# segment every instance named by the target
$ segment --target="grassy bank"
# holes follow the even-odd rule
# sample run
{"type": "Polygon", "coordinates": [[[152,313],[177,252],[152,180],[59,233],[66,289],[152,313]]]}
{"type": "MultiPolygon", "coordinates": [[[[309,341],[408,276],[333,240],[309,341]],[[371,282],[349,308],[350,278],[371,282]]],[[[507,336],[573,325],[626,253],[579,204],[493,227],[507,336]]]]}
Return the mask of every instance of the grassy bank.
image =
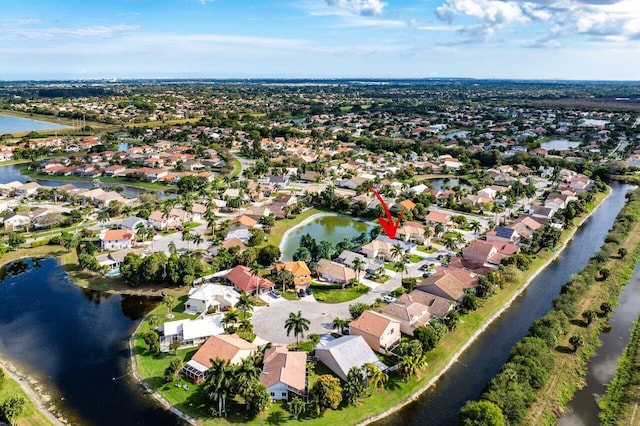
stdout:
{"type": "Polygon", "coordinates": [[[322,213],[323,211],[319,209],[315,208],[311,208],[304,211],[298,215],[294,218],[287,219],[277,220],[272,228],[266,244],[271,244],[279,247],[283,237],[286,232],[311,216],[318,213],[322,213]]]}
{"type": "MultiPolygon", "coordinates": [[[[601,331],[606,325],[606,313],[600,311],[602,303],[606,302],[613,306],[617,305],[619,293],[633,275],[640,252],[640,199],[627,204],[620,213],[617,220],[624,215],[632,215],[635,219],[632,228],[618,244],[607,242],[603,245],[603,249],[607,254],[606,261],[599,263],[594,259],[579,273],[587,278],[591,277],[595,282],[587,287],[581,294],[577,307],[577,315],[571,318],[565,336],[561,339],[553,352],[555,366],[549,373],[550,380],[536,393],[536,400],[530,407],[522,424],[554,424],[577,390],[583,387],[588,361],[595,353],[596,348],[601,344],[599,337],[601,331]],[[587,311],[599,312],[601,318],[594,319],[592,324],[588,326],[581,314],[587,311]],[[569,340],[572,336],[578,336],[584,341],[577,351],[573,351],[569,340]],[[621,258],[615,251],[623,247],[629,254],[621,258]],[[605,279],[598,273],[603,270],[610,270],[610,275],[605,279]],[[609,254],[606,246],[612,245],[613,254],[609,254]]],[[[610,231],[607,241],[612,235],[610,231]]]]}
{"type": "MultiPolygon", "coordinates": [[[[154,191],[166,191],[175,189],[174,186],[151,182],[147,182],[131,179],[108,177],[102,176],[97,178],[103,183],[108,183],[117,184],[154,191]]],[[[35,179],[67,181],[71,182],[75,181],[80,182],[93,182],[96,178],[72,176],[53,176],[32,171],[25,168],[21,170],[21,174],[35,179]]]]}
{"type": "Polygon", "coordinates": [[[11,396],[17,396],[25,398],[24,412],[19,417],[14,420],[14,425],[45,426],[54,425],[36,406],[27,394],[17,382],[7,375],[4,382],[0,387],[0,402],[11,396]]]}
{"type": "MultiPolygon", "coordinates": [[[[375,391],[371,397],[365,398],[361,404],[342,407],[337,410],[326,410],[321,417],[304,416],[304,423],[311,425],[332,425],[355,424],[366,422],[413,399],[426,388],[449,367],[452,361],[477,335],[484,326],[492,321],[519,293],[530,280],[551,260],[559,253],[545,249],[537,253],[528,271],[519,271],[497,294],[483,301],[483,305],[468,315],[463,316],[455,331],[446,335],[434,350],[427,353],[428,367],[405,382],[396,374],[391,374],[384,391],[375,391]]],[[[201,387],[190,385],[189,390],[168,386],[161,382],[161,373],[169,363],[172,357],[160,358],[160,363],[148,353],[141,334],[148,330],[148,324],[144,323],[135,337],[136,359],[139,365],[142,378],[154,387],[172,404],[204,425],[235,423],[241,421],[250,424],[263,424],[265,418],[245,419],[233,409],[231,417],[222,420],[210,418],[207,409],[210,403],[206,399],[201,387]]],[[[277,424],[285,424],[295,422],[281,404],[275,404],[266,415],[266,423],[277,424]]],[[[573,221],[579,226],[590,212],[604,199],[607,194],[596,194],[594,203],[587,206],[587,213],[573,221]]],[[[320,210],[305,212],[282,229],[288,229],[320,210]]],[[[575,233],[575,229],[562,231],[559,246],[564,246],[575,233]]],[[[178,350],[178,354],[185,362],[190,356],[189,349],[182,352],[178,350]]],[[[165,314],[164,307],[159,307],[156,313],[165,314]]]]}
{"type": "Polygon", "coordinates": [[[607,386],[607,391],[604,397],[599,404],[601,411],[600,417],[602,425],[640,425],[640,419],[638,411],[640,389],[640,320],[636,320],[631,335],[630,341],[619,360],[618,359],[617,369],[614,377],[607,386]]]}

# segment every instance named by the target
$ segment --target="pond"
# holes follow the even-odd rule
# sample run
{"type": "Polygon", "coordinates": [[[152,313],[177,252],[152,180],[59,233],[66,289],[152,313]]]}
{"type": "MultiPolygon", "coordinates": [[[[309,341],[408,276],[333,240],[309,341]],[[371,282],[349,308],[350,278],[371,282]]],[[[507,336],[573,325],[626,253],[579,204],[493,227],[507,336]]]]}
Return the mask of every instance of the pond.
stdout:
{"type": "Polygon", "coordinates": [[[45,130],[67,129],[70,126],[67,126],[41,121],[36,120],[4,115],[0,115],[0,134],[5,134],[45,130]]]}
{"type": "MultiPolygon", "coordinates": [[[[33,179],[28,176],[22,175],[20,169],[26,167],[25,163],[0,166],[0,185],[14,181],[18,181],[24,183],[33,179]]],[[[134,198],[145,192],[153,192],[157,194],[159,198],[164,198],[168,195],[161,191],[153,191],[125,185],[114,184],[102,182],[99,186],[106,190],[113,188],[122,188],[121,194],[126,197],[130,198],[134,198]]],[[[36,179],[37,184],[47,187],[59,187],[67,184],[71,184],[78,188],[84,188],[89,189],[94,187],[93,182],[81,181],[49,180],[47,179],[36,179]]]]}
{"type": "Polygon", "coordinates": [[[142,317],[158,303],[146,297],[112,295],[83,289],[72,284],[54,258],[36,260],[28,259],[14,262],[0,269],[0,353],[3,358],[19,366],[20,370],[42,384],[55,403],[57,411],[73,425],[172,425],[181,424],[177,417],[160,407],[129,374],[130,357],[128,347],[128,339],[142,317]]]}
{"type": "Polygon", "coordinates": [[[465,189],[471,190],[472,186],[467,184],[463,182],[458,178],[438,178],[436,179],[431,179],[426,182],[428,185],[435,189],[440,190],[444,187],[452,188],[456,186],[460,186],[460,188],[465,189]]]}
{"type": "Polygon", "coordinates": [[[335,244],[346,238],[349,239],[359,236],[362,232],[367,232],[375,226],[373,224],[346,217],[333,214],[328,214],[318,217],[311,216],[311,220],[306,220],[297,226],[291,229],[284,235],[280,248],[282,254],[281,259],[289,262],[299,245],[302,236],[308,233],[318,242],[323,240],[335,244]]]}
{"type": "Polygon", "coordinates": [[[565,139],[556,139],[541,143],[541,148],[548,150],[566,150],[573,149],[579,146],[579,142],[572,141],[565,139]]]}

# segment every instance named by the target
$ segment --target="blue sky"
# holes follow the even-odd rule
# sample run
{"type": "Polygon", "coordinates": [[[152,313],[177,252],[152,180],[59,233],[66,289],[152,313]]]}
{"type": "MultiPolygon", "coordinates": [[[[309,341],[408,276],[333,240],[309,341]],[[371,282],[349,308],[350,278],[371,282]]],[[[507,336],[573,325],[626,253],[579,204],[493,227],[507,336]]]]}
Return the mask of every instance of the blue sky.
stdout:
{"type": "Polygon", "coordinates": [[[449,77],[640,80],[640,0],[266,0],[2,0],[0,15],[0,79],[196,77],[223,78],[342,78],[449,77]]]}

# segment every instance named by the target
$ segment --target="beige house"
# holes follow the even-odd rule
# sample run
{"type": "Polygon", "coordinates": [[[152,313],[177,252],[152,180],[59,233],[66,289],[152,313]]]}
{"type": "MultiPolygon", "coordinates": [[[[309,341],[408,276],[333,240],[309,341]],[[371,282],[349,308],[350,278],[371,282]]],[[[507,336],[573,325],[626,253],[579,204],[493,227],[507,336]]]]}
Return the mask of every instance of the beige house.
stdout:
{"type": "Polygon", "coordinates": [[[267,387],[271,396],[275,400],[284,400],[286,401],[295,396],[306,398],[308,393],[308,377],[306,373],[307,352],[290,352],[284,347],[271,347],[266,350],[264,357],[264,365],[263,370],[260,376],[260,382],[267,387]]]}
{"type": "Polygon", "coordinates": [[[220,334],[222,335],[211,335],[207,340],[185,365],[182,370],[183,375],[197,384],[206,378],[206,373],[212,366],[214,360],[218,359],[229,362],[232,365],[240,364],[244,359],[252,356],[256,351],[258,347],[251,343],[242,339],[235,334],[231,335],[220,334]]]}
{"type": "Polygon", "coordinates": [[[325,259],[320,259],[317,265],[317,272],[319,279],[333,283],[346,284],[350,280],[356,278],[355,271],[352,269],[342,264],[325,259]]]}
{"type": "Polygon", "coordinates": [[[389,349],[399,342],[401,337],[400,321],[383,315],[373,311],[368,310],[363,312],[359,318],[349,324],[349,329],[350,335],[357,335],[362,336],[370,347],[377,352],[382,352],[389,349]]]}

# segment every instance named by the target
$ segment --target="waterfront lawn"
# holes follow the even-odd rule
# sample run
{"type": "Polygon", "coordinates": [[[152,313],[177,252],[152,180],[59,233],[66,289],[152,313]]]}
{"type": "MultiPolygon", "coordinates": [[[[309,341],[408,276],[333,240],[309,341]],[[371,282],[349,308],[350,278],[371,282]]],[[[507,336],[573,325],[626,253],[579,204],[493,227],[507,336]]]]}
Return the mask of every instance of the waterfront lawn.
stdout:
{"type": "Polygon", "coordinates": [[[22,396],[25,400],[24,411],[19,417],[14,420],[14,425],[20,425],[39,426],[44,425],[48,426],[53,424],[50,420],[42,414],[19,385],[18,383],[6,375],[4,383],[0,388],[0,403],[7,398],[14,396],[22,396]]]}
{"type": "Polygon", "coordinates": [[[362,283],[359,288],[356,286],[343,289],[324,289],[317,286],[313,286],[313,295],[318,302],[331,303],[340,303],[350,301],[355,299],[368,292],[371,289],[362,283]]]}
{"type": "Polygon", "coordinates": [[[265,244],[271,244],[279,248],[283,236],[286,231],[294,227],[300,223],[304,220],[315,214],[323,212],[316,208],[311,208],[304,211],[295,217],[287,219],[277,220],[272,228],[269,236],[265,244]]]}

